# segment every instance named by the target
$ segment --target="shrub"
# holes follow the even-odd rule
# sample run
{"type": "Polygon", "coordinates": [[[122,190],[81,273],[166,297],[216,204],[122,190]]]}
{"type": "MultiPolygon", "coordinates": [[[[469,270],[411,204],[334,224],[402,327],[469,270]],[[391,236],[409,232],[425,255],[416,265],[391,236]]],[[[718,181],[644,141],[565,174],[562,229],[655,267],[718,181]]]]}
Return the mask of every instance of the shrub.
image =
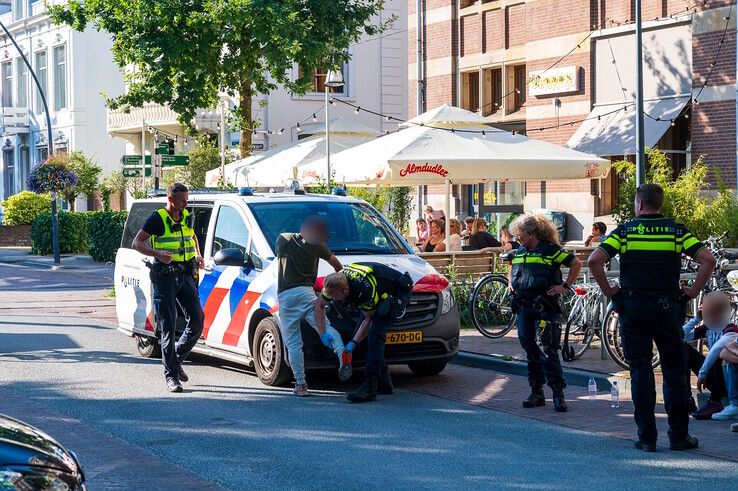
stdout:
{"type": "Polygon", "coordinates": [[[87,229],[87,236],[88,252],[93,260],[101,262],[114,261],[117,250],[120,245],[125,223],[127,216],[127,212],[93,212],[88,214],[87,229]]]}
{"type": "Polygon", "coordinates": [[[41,195],[28,191],[24,191],[10,197],[1,204],[4,210],[4,220],[6,225],[14,225],[31,224],[37,216],[44,212],[50,211],[51,207],[50,195],[41,195]]]}
{"type": "MultiPolygon", "coordinates": [[[[87,225],[88,213],[60,212],[58,217],[59,229],[59,239],[60,253],[66,254],[83,253],[87,253],[87,225]]],[[[52,254],[53,248],[51,234],[51,212],[45,212],[37,217],[33,222],[31,228],[31,234],[32,246],[31,253],[39,255],[52,254]]]]}

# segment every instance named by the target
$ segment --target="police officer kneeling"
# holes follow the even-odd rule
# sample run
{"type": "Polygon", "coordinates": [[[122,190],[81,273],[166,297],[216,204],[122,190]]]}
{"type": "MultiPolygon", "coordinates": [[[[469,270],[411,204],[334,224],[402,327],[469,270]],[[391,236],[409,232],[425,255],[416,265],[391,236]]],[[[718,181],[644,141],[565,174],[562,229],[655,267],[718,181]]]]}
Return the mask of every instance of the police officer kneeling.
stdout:
{"type": "Polygon", "coordinates": [[[166,382],[169,392],[182,392],[181,382],[187,382],[188,378],[181,365],[197,342],[203,329],[204,315],[200,303],[195,276],[199,268],[203,268],[203,261],[196,236],[192,227],[191,217],[186,209],[188,198],[188,188],[182,184],[174,183],[168,187],[166,207],[158,210],[149,217],[133,241],[133,247],[142,254],[155,257],[150,276],[153,285],[154,311],[159,331],[166,382]],[[175,340],[177,304],[183,309],[186,326],[179,340],[175,340]],[[151,248],[146,244],[151,239],[151,248]]]}
{"type": "Polygon", "coordinates": [[[523,407],[530,408],[546,405],[543,386],[546,381],[553,392],[553,403],[556,412],[564,412],[568,410],[563,391],[566,385],[559,355],[562,311],[560,303],[560,295],[570,288],[568,283],[576,281],[581,269],[581,261],[560,247],[558,232],[553,222],[542,215],[521,215],[511,223],[510,230],[517,238],[521,246],[510,259],[509,283],[513,296],[512,309],[517,315],[518,338],[527,356],[528,376],[531,393],[527,400],[523,402],[523,407]],[[561,265],[570,267],[566,282],[562,282],[561,265]],[[536,339],[539,330],[542,349],[536,339]]]}
{"type": "Polygon", "coordinates": [[[393,394],[393,385],[384,356],[386,333],[393,320],[403,315],[412,293],[413,282],[408,273],[402,273],[379,263],[364,262],[351,264],[339,272],[328,275],[324,281],[323,298],[329,301],[346,302],[358,308],[362,313],[362,320],[352,339],[346,346],[346,351],[351,351],[368,335],[366,374],[361,384],[356,390],[349,393],[346,397],[352,402],[369,402],[375,400],[378,392],[382,394],[393,394]]]}
{"type": "Polygon", "coordinates": [[[638,187],[635,200],[636,218],[617,227],[589,257],[588,262],[592,274],[604,293],[612,298],[613,304],[619,316],[624,354],[630,368],[634,415],[638,430],[637,449],[649,452],[656,452],[657,432],[654,412],[656,400],[654,375],[652,365],[652,348],[654,341],[659,352],[663,376],[665,406],[668,416],[670,446],[671,450],[684,450],[698,447],[697,439],[689,435],[687,366],[682,346],[682,323],[684,316],[680,303],[680,274],[682,253],[692,256],[700,266],[692,287],[681,289],[681,297],[695,298],[705,285],[715,267],[715,257],[687,228],[660,214],[664,198],[663,188],[655,184],[645,184],[638,187]],[[610,286],[603,270],[607,261],[620,253],[620,286],[610,286]]]}

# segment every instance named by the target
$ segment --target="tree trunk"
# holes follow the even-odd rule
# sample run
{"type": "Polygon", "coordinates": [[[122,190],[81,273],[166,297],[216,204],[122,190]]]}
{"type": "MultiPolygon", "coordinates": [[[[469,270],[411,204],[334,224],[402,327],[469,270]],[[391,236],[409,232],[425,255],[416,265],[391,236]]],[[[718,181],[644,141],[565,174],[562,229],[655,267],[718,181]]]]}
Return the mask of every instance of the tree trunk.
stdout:
{"type": "Polygon", "coordinates": [[[240,142],[240,158],[246,158],[252,154],[252,132],[251,128],[253,124],[252,119],[252,100],[251,83],[247,81],[241,82],[239,108],[242,124],[240,142]]]}

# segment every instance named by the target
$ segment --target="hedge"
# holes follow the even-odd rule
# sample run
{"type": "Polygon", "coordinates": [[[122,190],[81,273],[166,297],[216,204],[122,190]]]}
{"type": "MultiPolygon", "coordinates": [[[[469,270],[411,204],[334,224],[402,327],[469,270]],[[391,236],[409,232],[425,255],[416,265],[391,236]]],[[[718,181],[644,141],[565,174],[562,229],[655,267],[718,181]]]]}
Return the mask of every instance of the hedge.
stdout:
{"type": "Polygon", "coordinates": [[[24,191],[10,197],[1,204],[4,210],[4,221],[6,225],[21,225],[30,224],[41,214],[46,211],[50,212],[51,206],[51,200],[49,194],[41,195],[28,191],[24,191]]]}
{"type": "Polygon", "coordinates": [[[103,262],[114,261],[117,250],[120,245],[128,212],[108,212],[102,211],[88,213],[87,234],[88,253],[94,261],[103,262]]]}
{"type": "MultiPolygon", "coordinates": [[[[66,254],[87,253],[87,231],[88,213],[59,212],[59,239],[60,253],[66,254]]],[[[53,250],[51,235],[51,212],[45,212],[37,217],[32,223],[31,230],[32,248],[30,253],[40,255],[51,254],[53,250]]]]}

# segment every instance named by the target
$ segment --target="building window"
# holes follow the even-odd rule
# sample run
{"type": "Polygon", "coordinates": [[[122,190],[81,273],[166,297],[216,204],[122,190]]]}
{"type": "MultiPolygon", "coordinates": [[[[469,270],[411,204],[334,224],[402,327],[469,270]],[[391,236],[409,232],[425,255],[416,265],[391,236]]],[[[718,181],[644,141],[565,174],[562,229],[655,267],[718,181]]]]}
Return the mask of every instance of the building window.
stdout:
{"type": "Polygon", "coordinates": [[[503,81],[501,68],[490,68],[484,70],[484,103],[482,107],[482,115],[486,116],[497,113],[502,107],[502,100],[503,92],[502,81],[503,81]]]}
{"type": "Polygon", "coordinates": [[[16,61],[17,73],[17,107],[28,107],[28,70],[26,65],[22,58],[18,58],[16,61]]]}
{"type": "Polygon", "coordinates": [[[13,0],[12,6],[13,14],[13,20],[20,20],[26,17],[27,9],[29,5],[29,0],[13,0]]]}
{"type": "MultiPolygon", "coordinates": [[[[311,81],[311,85],[307,92],[320,93],[325,93],[325,85],[326,75],[328,70],[324,68],[313,70],[311,81]]],[[[344,85],[340,87],[331,87],[329,91],[330,93],[345,94],[348,81],[348,77],[347,64],[342,62],[339,65],[344,78],[344,85]]],[[[304,73],[301,67],[298,66],[298,78],[302,77],[304,73]]]]}
{"type": "Polygon", "coordinates": [[[15,179],[16,181],[15,175],[14,148],[7,139],[3,148],[4,186],[5,198],[13,195],[17,193],[15,179]]]}
{"type": "Polygon", "coordinates": [[[63,45],[55,47],[53,51],[54,73],[54,110],[58,111],[67,107],[66,80],[66,46],[63,45]]]}
{"type": "Polygon", "coordinates": [[[20,188],[19,190],[25,189],[26,185],[26,181],[28,176],[30,172],[30,153],[28,145],[22,145],[20,148],[18,169],[20,188]]]}
{"type": "Polygon", "coordinates": [[[12,65],[9,61],[0,65],[0,75],[2,78],[2,102],[4,107],[12,107],[12,65]]]}
{"type": "Polygon", "coordinates": [[[461,103],[461,107],[470,111],[475,112],[479,111],[479,74],[478,70],[473,72],[461,73],[462,80],[461,103]]]}
{"type": "Polygon", "coordinates": [[[526,65],[519,65],[514,67],[513,82],[513,86],[515,90],[514,99],[514,106],[513,111],[519,111],[526,102],[527,85],[526,74],[526,65]]]}
{"type": "MultiPolygon", "coordinates": [[[[40,86],[43,91],[44,97],[48,98],[47,83],[48,79],[47,72],[47,54],[45,50],[44,51],[40,51],[35,54],[35,61],[36,73],[40,86]]],[[[36,98],[36,112],[40,114],[45,110],[40,91],[36,90],[37,97],[36,98]]]]}
{"type": "Polygon", "coordinates": [[[48,146],[44,144],[37,144],[36,149],[37,163],[40,164],[44,162],[48,156],[48,146]]]}

